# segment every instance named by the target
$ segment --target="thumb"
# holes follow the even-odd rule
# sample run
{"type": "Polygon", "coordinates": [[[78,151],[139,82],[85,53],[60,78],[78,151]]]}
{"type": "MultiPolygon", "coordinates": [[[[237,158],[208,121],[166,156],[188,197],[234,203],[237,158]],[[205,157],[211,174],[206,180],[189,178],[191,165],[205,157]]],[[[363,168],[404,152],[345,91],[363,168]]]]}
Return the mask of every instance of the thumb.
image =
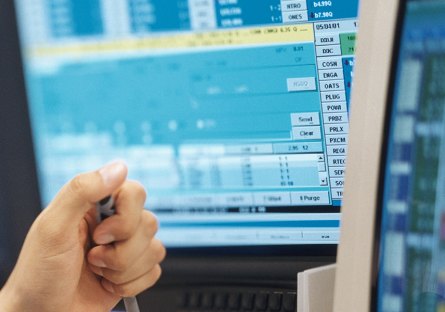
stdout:
{"type": "Polygon", "coordinates": [[[46,209],[57,215],[57,219],[64,225],[71,224],[78,224],[89,210],[93,207],[95,203],[99,201],[105,197],[110,195],[122,185],[126,178],[127,172],[127,168],[125,164],[121,162],[114,162],[103,167],[97,171],[80,174],[67,183],[59,192],[54,199],[46,209]]]}

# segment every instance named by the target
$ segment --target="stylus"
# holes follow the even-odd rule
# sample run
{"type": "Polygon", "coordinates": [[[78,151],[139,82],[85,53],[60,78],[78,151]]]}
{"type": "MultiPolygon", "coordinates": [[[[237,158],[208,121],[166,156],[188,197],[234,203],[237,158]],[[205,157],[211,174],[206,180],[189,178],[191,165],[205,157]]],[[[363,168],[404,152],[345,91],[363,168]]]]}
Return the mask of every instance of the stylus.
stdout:
{"type": "MultiPolygon", "coordinates": [[[[95,212],[96,210],[97,223],[99,224],[105,219],[116,213],[115,208],[113,196],[109,196],[96,203],[96,207],[95,212]]],[[[135,297],[124,297],[123,299],[125,307],[127,312],[140,312],[137,301],[135,297]]]]}

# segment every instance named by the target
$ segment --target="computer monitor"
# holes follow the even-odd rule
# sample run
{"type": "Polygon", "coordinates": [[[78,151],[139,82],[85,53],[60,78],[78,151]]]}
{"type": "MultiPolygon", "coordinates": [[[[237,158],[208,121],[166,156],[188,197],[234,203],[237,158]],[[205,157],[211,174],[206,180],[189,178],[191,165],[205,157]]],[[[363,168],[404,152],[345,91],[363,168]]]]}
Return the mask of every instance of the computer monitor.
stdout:
{"type": "MultiPolygon", "coordinates": [[[[226,294],[236,284],[241,293],[248,289],[254,290],[260,299],[277,292],[283,295],[295,290],[297,271],[334,261],[338,240],[349,127],[349,95],[352,83],[357,25],[358,1],[261,0],[253,2],[245,0],[115,0],[16,0],[15,4],[19,27],[33,141],[42,207],[46,206],[63,184],[80,172],[93,170],[117,158],[123,159],[129,166],[129,178],[139,180],[148,192],[146,207],[156,213],[160,223],[158,236],[166,245],[168,253],[158,290],[167,284],[170,292],[172,285],[197,285],[197,291],[188,294],[182,302],[192,309],[202,304],[206,285],[216,285],[212,297],[223,284],[226,294]]],[[[177,309],[163,303],[165,310],[177,309]]]]}
{"type": "Polygon", "coordinates": [[[139,180],[149,192],[146,207],[157,213],[161,224],[159,235],[168,247],[296,245],[337,244],[349,119],[348,112],[357,25],[358,1],[319,2],[268,0],[252,5],[246,1],[118,1],[112,4],[105,1],[33,1],[16,1],[21,35],[30,113],[43,206],[48,204],[63,184],[79,172],[92,170],[116,158],[123,158],[129,165],[130,178],[139,180]]]}
{"type": "Polygon", "coordinates": [[[362,1],[362,10],[374,8],[373,15],[362,15],[361,26],[366,40],[359,41],[358,48],[355,87],[352,97],[354,105],[352,111],[350,144],[343,215],[336,276],[334,311],[384,311],[390,312],[413,311],[441,311],[444,307],[444,234],[443,176],[444,146],[444,71],[445,49],[443,44],[445,24],[443,17],[445,12],[445,1],[362,1]],[[349,174],[360,168],[361,175],[349,174]]]}

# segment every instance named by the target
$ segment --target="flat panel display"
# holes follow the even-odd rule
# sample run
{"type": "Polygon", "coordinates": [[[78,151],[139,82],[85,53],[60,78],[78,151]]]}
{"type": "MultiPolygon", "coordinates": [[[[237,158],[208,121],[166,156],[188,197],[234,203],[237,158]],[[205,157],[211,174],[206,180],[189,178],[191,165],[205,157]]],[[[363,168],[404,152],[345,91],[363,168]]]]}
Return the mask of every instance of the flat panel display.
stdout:
{"type": "Polygon", "coordinates": [[[401,5],[406,6],[397,63],[397,70],[387,146],[386,164],[384,184],[380,247],[381,256],[377,292],[377,311],[397,312],[406,311],[444,311],[445,307],[445,179],[445,125],[444,121],[445,85],[445,31],[445,1],[407,1],[401,5]]]}
{"type": "Polygon", "coordinates": [[[349,97],[352,84],[357,26],[358,1],[342,0],[319,1],[293,0],[220,0],[216,1],[204,0],[16,0],[22,43],[26,80],[42,201],[44,206],[48,204],[62,185],[78,173],[93,170],[115,159],[123,159],[129,166],[129,178],[141,181],[148,193],[146,208],[156,213],[160,222],[158,237],[169,247],[309,245],[338,244],[349,126],[349,97]]]}

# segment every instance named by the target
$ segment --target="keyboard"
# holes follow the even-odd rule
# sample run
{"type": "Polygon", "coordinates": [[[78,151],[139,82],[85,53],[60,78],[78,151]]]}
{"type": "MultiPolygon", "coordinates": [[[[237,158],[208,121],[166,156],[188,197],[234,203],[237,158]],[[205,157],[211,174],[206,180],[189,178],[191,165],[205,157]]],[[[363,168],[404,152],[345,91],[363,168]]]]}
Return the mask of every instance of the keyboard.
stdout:
{"type": "Polygon", "coordinates": [[[296,311],[296,292],[286,292],[269,290],[271,291],[245,292],[233,291],[225,292],[203,291],[187,292],[178,298],[178,312],[199,311],[276,311],[291,312],[296,311]]]}
{"type": "Polygon", "coordinates": [[[284,288],[255,286],[251,285],[236,286],[210,285],[206,286],[202,285],[177,285],[174,290],[172,287],[163,289],[158,287],[148,291],[145,295],[138,298],[141,307],[141,311],[160,312],[218,312],[222,311],[233,312],[237,311],[244,312],[292,312],[296,311],[296,287],[288,287],[284,288]]]}

